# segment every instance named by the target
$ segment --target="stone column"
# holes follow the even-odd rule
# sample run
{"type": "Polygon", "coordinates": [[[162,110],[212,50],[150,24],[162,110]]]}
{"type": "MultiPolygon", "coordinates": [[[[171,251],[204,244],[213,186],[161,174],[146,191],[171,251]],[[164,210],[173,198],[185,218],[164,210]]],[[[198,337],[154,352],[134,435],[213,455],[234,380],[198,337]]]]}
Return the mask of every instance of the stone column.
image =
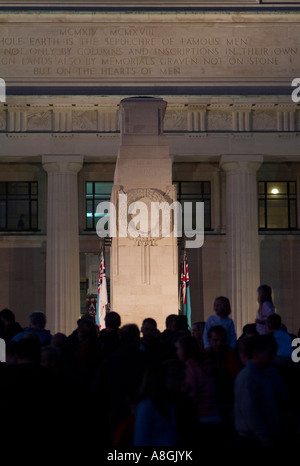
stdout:
{"type": "Polygon", "coordinates": [[[263,160],[262,156],[233,156],[222,156],[220,164],[222,169],[226,172],[226,225],[227,247],[227,280],[228,294],[232,307],[232,317],[235,323],[238,337],[241,333],[244,325],[255,320],[257,308],[256,290],[260,283],[260,263],[258,231],[257,185],[256,174],[263,160]]]}
{"type": "Polygon", "coordinates": [[[43,167],[48,173],[47,225],[46,285],[46,304],[47,326],[53,333],[60,332],[69,335],[76,327],[76,323],[80,313],[80,284],[79,261],[79,237],[78,214],[78,184],[77,175],[83,164],[83,156],[48,155],[42,158],[43,167]]]}

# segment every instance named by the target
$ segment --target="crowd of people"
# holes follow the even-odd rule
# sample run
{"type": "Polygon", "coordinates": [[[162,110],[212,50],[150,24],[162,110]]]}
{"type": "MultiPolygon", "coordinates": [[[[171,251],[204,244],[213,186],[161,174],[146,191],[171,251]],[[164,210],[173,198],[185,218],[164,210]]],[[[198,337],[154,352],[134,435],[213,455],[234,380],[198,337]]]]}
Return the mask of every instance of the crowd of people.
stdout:
{"type": "Polygon", "coordinates": [[[135,323],[122,325],[120,314],[113,311],[107,312],[104,329],[98,329],[93,316],[86,314],[81,316],[74,331],[69,335],[61,333],[51,334],[47,327],[46,316],[40,312],[30,314],[28,327],[22,328],[15,320],[14,312],[4,308],[0,313],[0,337],[6,341],[6,361],[0,364],[1,418],[6,427],[0,447],[13,448],[17,437],[19,445],[25,446],[32,441],[58,448],[74,448],[74,437],[80,442],[97,443],[97,447],[122,447],[159,446],[177,448],[198,448],[209,452],[217,442],[218,448],[231,448],[275,450],[288,448],[300,442],[300,405],[298,399],[300,384],[300,368],[291,359],[293,337],[282,322],[281,317],[274,309],[269,287],[265,285],[258,289],[259,306],[256,320],[244,326],[242,335],[237,337],[228,298],[219,295],[214,302],[214,313],[204,322],[194,322],[189,329],[186,315],[172,314],[166,318],[164,329],[158,329],[156,321],[151,317],[144,319],[140,329],[135,323]]]}

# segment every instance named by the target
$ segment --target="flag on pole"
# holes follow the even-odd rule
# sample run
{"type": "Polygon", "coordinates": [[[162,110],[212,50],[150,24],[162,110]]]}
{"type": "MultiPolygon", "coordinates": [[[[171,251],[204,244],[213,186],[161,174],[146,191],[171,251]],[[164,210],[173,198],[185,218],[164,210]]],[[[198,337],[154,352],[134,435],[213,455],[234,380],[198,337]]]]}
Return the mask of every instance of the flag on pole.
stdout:
{"type": "Polygon", "coordinates": [[[103,251],[101,251],[100,264],[98,283],[97,295],[96,318],[96,323],[98,327],[102,330],[105,326],[105,320],[106,310],[108,302],[107,289],[106,276],[105,267],[105,263],[103,251]]]}
{"type": "Polygon", "coordinates": [[[180,309],[183,315],[186,315],[189,329],[191,329],[191,307],[190,292],[189,273],[186,252],[184,251],[183,261],[181,268],[180,291],[180,309]]]}

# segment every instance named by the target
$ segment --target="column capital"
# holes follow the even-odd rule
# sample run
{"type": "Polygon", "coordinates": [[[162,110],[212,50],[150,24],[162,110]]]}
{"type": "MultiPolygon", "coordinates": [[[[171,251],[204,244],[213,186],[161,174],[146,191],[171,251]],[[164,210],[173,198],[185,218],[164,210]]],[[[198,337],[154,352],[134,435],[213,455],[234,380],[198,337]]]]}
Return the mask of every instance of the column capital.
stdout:
{"type": "Polygon", "coordinates": [[[42,155],[42,165],[45,170],[48,174],[76,174],[82,169],[83,163],[83,155],[42,155]]]}
{"type": "Polygon", "coordinates": [[[252,173],[256,173],[259,168],[263,162],[263,155],[254,155],[242,154],[240,155],[222,155],[220,161],[220,167],[226,172],[252,173]]]}

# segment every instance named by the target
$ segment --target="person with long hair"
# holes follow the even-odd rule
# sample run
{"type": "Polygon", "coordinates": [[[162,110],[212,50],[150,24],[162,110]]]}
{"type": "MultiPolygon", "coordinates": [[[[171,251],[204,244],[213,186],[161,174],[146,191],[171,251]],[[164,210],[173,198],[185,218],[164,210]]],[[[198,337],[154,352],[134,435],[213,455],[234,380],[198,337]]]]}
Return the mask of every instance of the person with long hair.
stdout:
{"type": "Polygon", "coordinates": [[[204,349],[208,349],[210,347],[209,334],[210,328],[217,325],[221,325],[225,328],[227,336],[227,342],[230,348],[234,349],[236,345],[237,336],[234,321],[230,316],[231,312],[231,306],[229,298],[223,296],[219,296],[215,298],[213,308],[214,306],[214,314],[210,315],[206,320],[203,332],[203,343],[204,349]]]}
{"type": "Polygon", "coordinates": [[[275,309],[272,296],[272,288],[268,285],[260,285],[257,290],[257,299],[259,306],[257,312],[256,319],[255,321],[257,330],[260,335],[267,334],[267,328],[266,321],[268,316],[275,313],[275,309]]]}
{"type": "Polygon", "coordinates": [[[145,372],[140,388],[140,391],[136,405],[134,417],[133,436],[133,446],[177,446],[179,442],[177,434],[176,411],[168,392],[166,382],[167,376],[166,367],[160,362],[149,366],[145,372]]]}
{"type": "Polygon", "coordinates": [[[196,339],[188,334],[179,338],[175,344],[178,359],[185,363],[185,379],[184,388],[187,394],[193,402],[197,415],[198,423],[197,431],[198,435],[206,446],[212,446],[222,430],[222,421],[217,404],[216,391],[215,383],[211,372],[211,368],[210,364],[206,364],[205,359],[196,339]]]}

